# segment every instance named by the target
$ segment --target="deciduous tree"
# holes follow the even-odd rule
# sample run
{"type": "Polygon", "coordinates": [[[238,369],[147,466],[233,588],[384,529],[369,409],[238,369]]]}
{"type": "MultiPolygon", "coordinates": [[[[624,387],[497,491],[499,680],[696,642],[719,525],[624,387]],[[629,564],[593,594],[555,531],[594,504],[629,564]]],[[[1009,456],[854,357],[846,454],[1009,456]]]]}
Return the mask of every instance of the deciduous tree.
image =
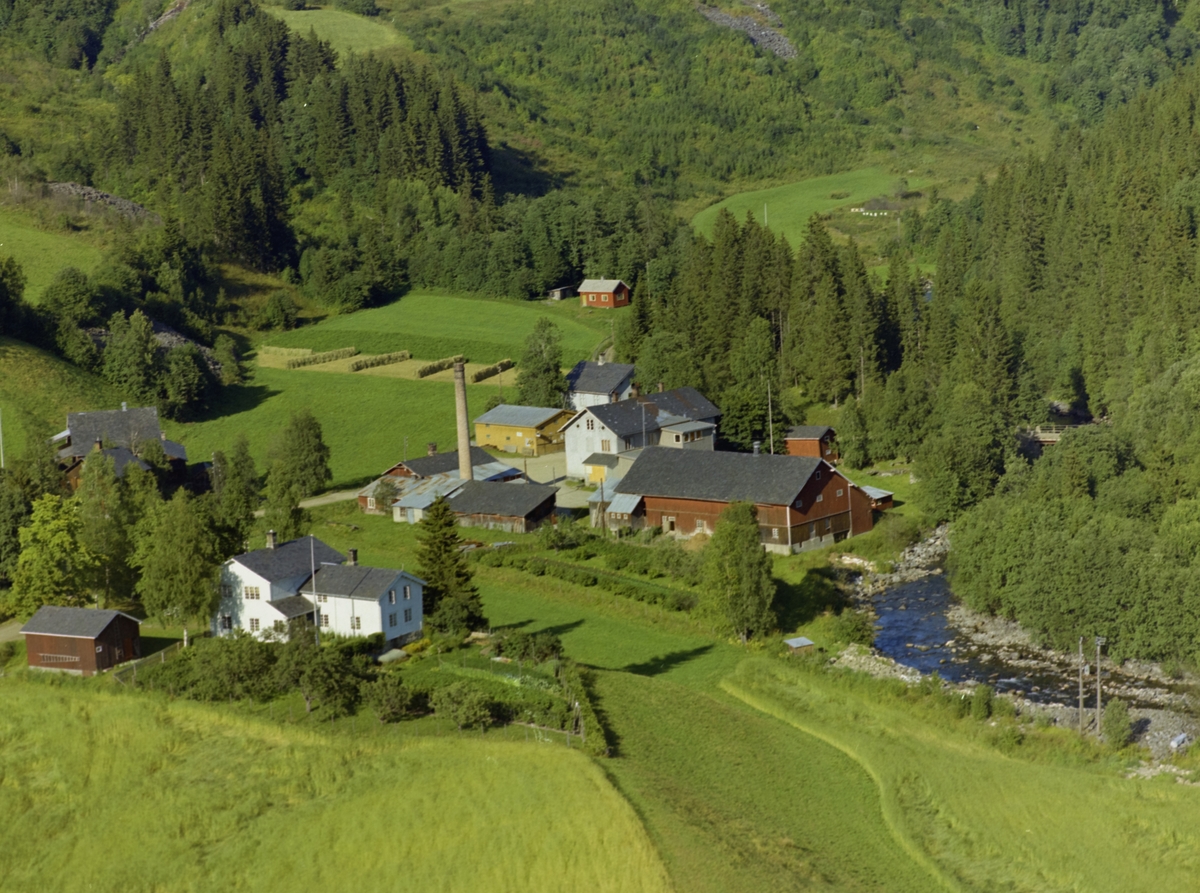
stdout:
{"type": "Polygon", "coordinates": [[[562,371],[562,357],[561,334],[556,324],[547,317],[540,317],[527,340],[525,351],[518,365],[517,388],[517,402],[522,405],[552,407],[564,406],[567,390],[566,379],[562,371]]]}
{"type": "Polygon", "coordinates": [[[80,542],[81,521],[78,498],[47,494],[34,501],[28,524],[19,530],[20,553],[9,598],[9,610],[21,617],[31,616],[40,605],[81,606],[87,602],[88,580],[96,565],[96,559],[80,542]]]}

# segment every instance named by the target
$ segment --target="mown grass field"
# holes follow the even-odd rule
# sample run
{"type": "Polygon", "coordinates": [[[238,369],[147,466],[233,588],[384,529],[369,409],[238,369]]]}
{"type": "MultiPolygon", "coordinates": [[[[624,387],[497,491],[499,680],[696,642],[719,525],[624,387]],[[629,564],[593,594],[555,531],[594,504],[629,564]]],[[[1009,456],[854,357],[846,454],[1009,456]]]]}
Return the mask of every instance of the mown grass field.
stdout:
{"type": "Polygon", "coordinates": [[[600,341],[609,334],[616,310],[606,312],[579,308],[575,302],[531,302],[476,299],[425,290],[415,291],[389,305],[329,319],[318,324],[271,336],[263,342],[273,346],[310,348],[318,352],[354,346],[364,353],[378,354],[407,350],[418,359],[435,359],[461,353],[476,363],[494,363],[506,358],[519,360],[525,341],[538,319],[544,316],[555,320],[562,334],[564,363],[568,365],[589,357],[600,341]]]}
{"type": "Polygon", "coordinates": [[[307,36],[310,29],[314,30],[319,38],[330,43],[337,52],[343,56],[349,53],[364,54],[392,49],[411,49],[411,41],[382,16],[371,18],[361,16],[334,8],[312,8],[301,10],[286,10],[280,7],[264,6],[264,10],[281,19],[294,31],[307,36]]]}
{"type": "Polygon", "coordinates": [[[707,208],[695,215],[691,224],[710,238],[717,215],[721,209],[727,209],[740,223],[750,212],[759,223],[763,222],[765,204],[767,224],[775,233],[784,235],[794,247],[801,242],[809,219],[816,213],[827,213],[839,208],[857,205],[872,198],[891,195],[902,178],[907,180],[909,189],[918,189],[927,183],[923,178],[888,171],[881,167],[869,167],[843,173],[812,178],[782,186],[739,193],[707,208]]]}
{"type": "Polygon", "coordinates": [[[25,298],[32,303],[37,304],[42,293],[59,270],[68,265],[90,273],[101,260],[102,251],[78,236],[49,232],[33,227],[20,215],[0,208],[0,257],[10,255],[20,263],[26,276],[25,298]]]}
{"type": "Polygon", "coordinates": [[[546,891],[570,889],[654,893],[671,889],[662,866],[636,815],[595,764],[562,746],[508,742],[473,735],[415,738],[383,732],[355,735],[277,723],[231,710],[103,689],[104,681],[0,679],[5,710],[0,718],[0,807],[9,818],[0,831],[0,887],[7,891],[218,891],[341,890],[546,891]]]}
{"type": "Polygon", "coordinates": [[[0,411],[3,423],[4,450],[8,459],[17,455],[24,449],[27,437],[36,432],[50,436],[65,428],[67,412],[89,409],[107,409],[119,407],[121,396],[102,380],[26,343],[0,336],[0,411]]]}

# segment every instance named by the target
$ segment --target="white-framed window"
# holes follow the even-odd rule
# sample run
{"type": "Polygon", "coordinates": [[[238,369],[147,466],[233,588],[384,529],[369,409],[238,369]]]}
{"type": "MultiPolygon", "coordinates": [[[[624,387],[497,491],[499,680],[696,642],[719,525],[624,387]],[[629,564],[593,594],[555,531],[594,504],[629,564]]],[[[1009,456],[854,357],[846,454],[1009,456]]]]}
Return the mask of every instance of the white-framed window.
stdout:
{"type": "Polygon", "coordinates": [[[696,519],[695,524],[695,528],[697,532],[703,532],[705,528],[705,522],[701,519],[696,519]]]}
{"type": "Polygon", "coordinates": [[[221,618],[220,626],[222,630],[229,631],[233,629],[232,615],[228,614],[223,614],[221,618]]]}
{"type": "Polygon", "coordinates": [[[273,627],[274,631],[279,632],[283,632],[285,629],[285,622],[282,620],[275,620],[273,623],[273,627]]]}
{"type": "Polygon", "coordinates": [[[102,653],[103,651],[103,644],[95,646],[95,652],[98,653],[102,653]]]}
{"type": "Polygon", "coordinates": [[[321,616],[321,621],[320,625],[325,628],[329,627],[330,623],[330,619],[328,614],[323,613],[321,616]]]}
{"type": "Polygon", "coordinates": [[[318,594],[317,599],[318,603],[328,603],[328,596],[323,594],[318,594]]]}
{"type": "Polygon", "coordinates": [[[407,584],[403,588],[403,595],[405,600],[411,600],[411,586],[407,584]]]}
{"type": "Polygon", "coordinates": [[[844,494],[844,490],[840,488],[837,491],[837,496],[841,498],[844,494]]]}
{"type": "Polygon", "coordinates": [[[404,622],[408,623],[412,621],[412,613],[413,613],[411,608],[405,608],[404,611],[404,622]]]}
{"type": "Polygon", "coordinates": [[[361,630],[361,624],[362,618],[358,616],[351,617],[351,623],[350,625],[352,630],[361,630]]]}
{"type": "Polygon", "coordinates": [[[601,439],[601,452],[611,452],[611,440],[605,439],[601,439]]]}
{"type": "Polygon", "coordinates": [[[368,509],[376,509],[376,499],[373,497],[368,497],[367,501],[367,505],[368,509]]]}
{"type": "Polygon", "coordinates": [[[244,600],[259,600],[261,597],[261,589],[257,586],[246,586],[244,589],[244,600]]]}
{"type": "Polygon", "coordinates": [[[823,494],[818,494],[816,498],[816,502],[819,502],[817,503],[823,502],[823,494]]]}
{"type": "Polygon", "coordinates": [[[389,626],[393,627],[397,625],[397,613],[393,612],[388,615],[389,619],[389,626]]]}
{"type": "Polygon", "coordinates": [[[396,596],[396,591],[393,589],[389,591],[389,604],[396,604],[397,599],[396,596]]]}
{"type": "Polygon", "coordinates": [[[258,632],[260,628],[260,620],[257,618],[250,618],[249,623],[249,628],[251,632],[258,632]]]}
{"type": "Polygon", "coordinates": [[[772,537],[775,541],[779,539],[779,528],[772,528],[772,537]]]}

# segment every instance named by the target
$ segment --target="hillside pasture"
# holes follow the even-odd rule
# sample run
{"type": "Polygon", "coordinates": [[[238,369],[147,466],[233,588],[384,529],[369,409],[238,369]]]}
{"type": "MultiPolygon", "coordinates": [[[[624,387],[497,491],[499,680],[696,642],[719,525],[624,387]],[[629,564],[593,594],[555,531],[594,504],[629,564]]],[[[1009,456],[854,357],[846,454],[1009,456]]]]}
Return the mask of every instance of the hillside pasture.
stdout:
{"type": "Polygon", "coordinates": [[[0,720],[0,809],[14,818],[0,830],[0,887],[11,893],[144,890],[261,891],[296,889],[442,890],[541,891],[581,889],[622,893],[662,893],[670,889],[665,872],[637,817],[595,764],[563,746],[505,741],[476,733],[414,738],[361,716],[357,731],[270,721],[220,707],[210,707],[148,694],[104,691],[104,682],[17,677],[0,681],[5,710],[0,720]]]}
{"type": "Polygon", "coordinates": [[[881,167],[869,167],[843,173],[812,178],[781,186],[738,193],[701,211],[693,217],[692,224],[701,232],[710,238],[719,211],[726,208],[740,223],[748,212],[762,224],[765,204],[768,224],[771,230],[786,237],[794,247],[802,242],[808,221],[814,213],[826,214],[840,208],[855,206],[873,198],[893,194],[900,179],[906,179],[910,190],[921,188],[927,182],[922,178],[889,171],[881,167]]]}
{"type": "Polygon", "coordinates": [[[101,260],[102,251],[77,236],[50,232],[32,227],[23,218],[0,208],[0,257],[11,255],[22,267],[26,277],[25,298],[33,304],[38,303],[43,292],[58,271],[64,267],[73,266],[89,274],[101,260]]]}
{"type": "Polygon", "coordinates": [[[366,355],[408,350],[415,359],[432,360],[461,353],[475,363],[490,364],[506,358],[519,360],[526,340],[540,316],[553,319],[562,331],[564,363],[568,365],[589,357],[602,339],[608,335],[615,311],[582,310],[575,302],[533,302],[476,299],[427,290],[415,291],[389,305],[330,318],[318,324],[270,336],[264,341],[269,346],[309,348],[318,352],[353,346],[366,355]]]}
{"type": "Polygon", "coordinates": [[[388,21],[380,17],[369,18],[334,8],[308,8],[301,10],[286,10],[280,7],[264,6],[264,10],[281,19],[295,32],[304,35],[313,29],[321,40],[329,42],[342,57],[350,53],[362,55],[374,52],[396,49],[411,49],[411,41],[388,21]]]}
{"type": "Polygon", "coordinates": [[[27,437],[36,434],[50,436],[65,428],[67,413],[81,410],[118,408],[121,400],[119,393],[101,379],[27,343],[0,336],[0,411],[3,421],[4,452],[9,460],[24,449],[27,437]]]}

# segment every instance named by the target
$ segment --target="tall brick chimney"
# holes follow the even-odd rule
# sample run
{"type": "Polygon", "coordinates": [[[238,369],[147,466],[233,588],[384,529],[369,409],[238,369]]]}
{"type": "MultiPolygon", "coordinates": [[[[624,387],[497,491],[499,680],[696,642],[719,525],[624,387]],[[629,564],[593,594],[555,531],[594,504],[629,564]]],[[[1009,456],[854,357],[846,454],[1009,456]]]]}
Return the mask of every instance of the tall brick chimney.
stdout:
{"type": "Polygon", "coordinates": [[[454,364],[454,378],[456,409],[458,458],[460,480],[469,481],[473,479],[470,449],[470,440],[466,391],[465,383],[465,363],[459,362],[454,364]]]}

